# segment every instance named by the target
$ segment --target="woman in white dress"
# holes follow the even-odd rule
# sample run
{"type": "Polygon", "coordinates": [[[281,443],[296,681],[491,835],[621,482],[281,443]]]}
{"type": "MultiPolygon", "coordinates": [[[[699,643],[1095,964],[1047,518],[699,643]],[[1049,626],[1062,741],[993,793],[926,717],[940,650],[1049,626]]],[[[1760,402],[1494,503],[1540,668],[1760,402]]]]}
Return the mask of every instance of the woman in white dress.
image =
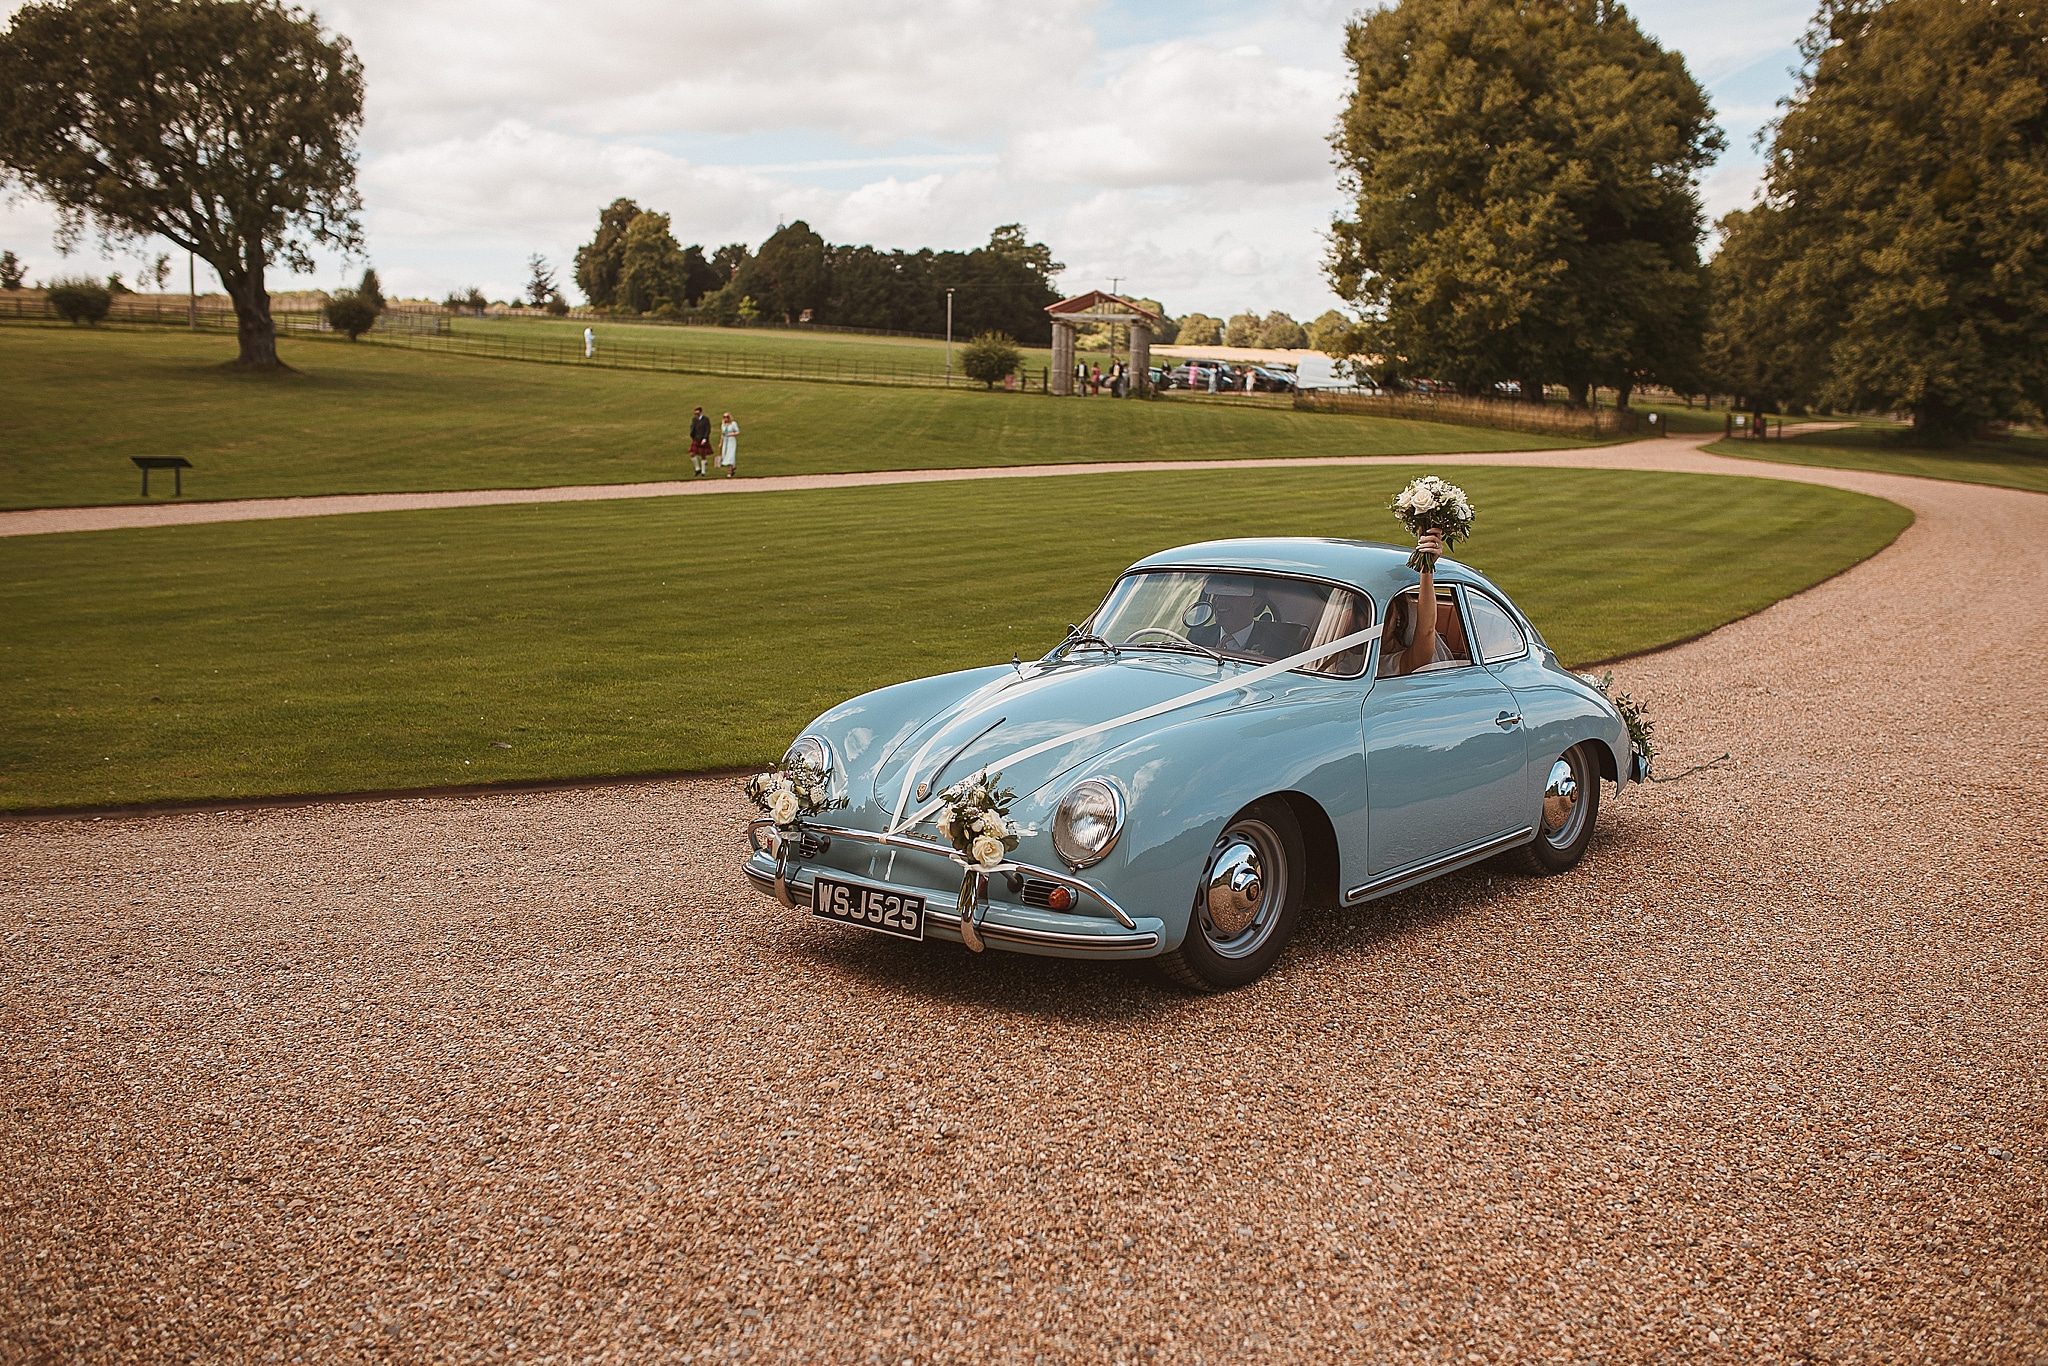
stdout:
{"type": "Polygon", "coordinates": [[[722,440],[719,463],[725,470],[728,478],[736,476],[737,448],[740,429],[730,412],[725,412],[722,416],[721,428],[722,440]]]}

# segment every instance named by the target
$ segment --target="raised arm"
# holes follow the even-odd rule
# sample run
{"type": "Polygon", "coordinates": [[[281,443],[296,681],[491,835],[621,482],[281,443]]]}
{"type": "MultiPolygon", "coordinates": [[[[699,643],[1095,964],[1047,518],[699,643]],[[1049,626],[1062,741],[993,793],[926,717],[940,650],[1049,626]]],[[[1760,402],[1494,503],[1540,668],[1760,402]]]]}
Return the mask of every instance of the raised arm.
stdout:
{"type": "MultiPolygon", "coordinates": [[[[1431,557],[1420,571],[1419,587],[1415,606],[1416,624],[1412,642],[1403,650],[1400,673],[1411,674],[1434,662],[1436,657],[1436,599],[1433,570],[1434,561],[1431,557]]],[[[1432,556],[1443,554],[1444,549],[1441,534],[1433,530],[1424,532],[1418,539],[1418,548],[1432,556]]]]}

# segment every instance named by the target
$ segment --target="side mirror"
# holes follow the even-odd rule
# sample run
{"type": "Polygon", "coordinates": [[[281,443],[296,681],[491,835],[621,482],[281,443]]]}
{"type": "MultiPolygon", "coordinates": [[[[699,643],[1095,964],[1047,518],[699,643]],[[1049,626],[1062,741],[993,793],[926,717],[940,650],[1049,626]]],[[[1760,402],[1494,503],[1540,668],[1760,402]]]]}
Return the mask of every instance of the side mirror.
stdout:
{"type": "Polygon", "coordinates": [[[1212,605],[1205,601],[1199,601],[1190,605],[1184,612],[1181,619],[1184,626],[1190,629],[1200,629],[1213,624],[1215,620],[1215,613],[1212,605]]]}

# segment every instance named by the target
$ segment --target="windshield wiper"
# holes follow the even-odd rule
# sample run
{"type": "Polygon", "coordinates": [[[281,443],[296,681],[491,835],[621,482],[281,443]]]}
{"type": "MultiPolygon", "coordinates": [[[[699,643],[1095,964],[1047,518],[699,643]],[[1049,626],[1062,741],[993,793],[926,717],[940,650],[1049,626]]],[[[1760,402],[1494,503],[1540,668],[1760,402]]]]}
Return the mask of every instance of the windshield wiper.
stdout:
{"type": "Polygon", "coordinates": [[[1200,652],[1206,654],[1220,664],[1227,662],[1227,657],[1209,646],[1201,644],[1179,633],[1163,627],[1145,627],[1131,633],[1125,640],[1123,649],[1171,649],[1183,652],[1200,652]],[[1143,645],[1133,644],[1139,636],[1157,636],[1162,638],[1162,643],[1157,645],[1149,644],[1143,645]]]}
{"type": "Polygon", "coordinates": [[[1199,652],[1207,655],[1220,664],[1230,662],[1230,658],[1210,647],[1183,638],[1177,641],[1165,641],[1140,645],[1132,645],[1127,642],[1124,648],[1131,649],[1164,649],[1179,652],[1199,652]]]}
{"type": "Polygon", "coordinates": [[[1079,625],[1069,626],[1067,635],[1044,657],[1046,661],[1055,661],[1063,658],[1072,651],[1085,645],[1093,645],[1114,655],[1119,653],[1119,647],[1097,635],[1083,631],[1079,625]]]}

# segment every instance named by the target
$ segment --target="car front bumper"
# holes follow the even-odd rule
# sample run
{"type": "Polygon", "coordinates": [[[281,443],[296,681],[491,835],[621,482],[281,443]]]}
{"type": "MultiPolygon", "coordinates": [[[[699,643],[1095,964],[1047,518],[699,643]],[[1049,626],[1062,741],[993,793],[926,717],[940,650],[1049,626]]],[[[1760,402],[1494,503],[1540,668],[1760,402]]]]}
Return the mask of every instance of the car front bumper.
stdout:
{"type": "MultiPolygon", "coordinates": [[[[1045,956],[1076,958],[1150,958],[1166,948],[1166,927],[1160,919],[1132,917],[1103,892],[1067,873],[1008,861],[988,874],[988,898],[975,922],[988,947],[1045,956]],[[1076,910],[1058,912],[1031,906],[997,894],[1010,886],[1012,873],[1019,879],[1045,880],[1076,890],[1076,910]]],[[[780,904],[807,908],[812,904],[816,874],[924,899],[926,937],[965,942],[957,909],[959,882],[944,886],[944,870],[961,871],[946,846],[920,838],[806,824],[803,834],[813,840],[870,847],[904,857],[879,859],[865,869],[845,867],[845,857],[826,864],[805,859],[794,840],[774,834],[772,822],[757,819],[748,830],[753,849],[743,869],[755,889],[780,904]],[[788,855],[780,860],[771,845],[778,837],[787,843],[788,855]]]]}

